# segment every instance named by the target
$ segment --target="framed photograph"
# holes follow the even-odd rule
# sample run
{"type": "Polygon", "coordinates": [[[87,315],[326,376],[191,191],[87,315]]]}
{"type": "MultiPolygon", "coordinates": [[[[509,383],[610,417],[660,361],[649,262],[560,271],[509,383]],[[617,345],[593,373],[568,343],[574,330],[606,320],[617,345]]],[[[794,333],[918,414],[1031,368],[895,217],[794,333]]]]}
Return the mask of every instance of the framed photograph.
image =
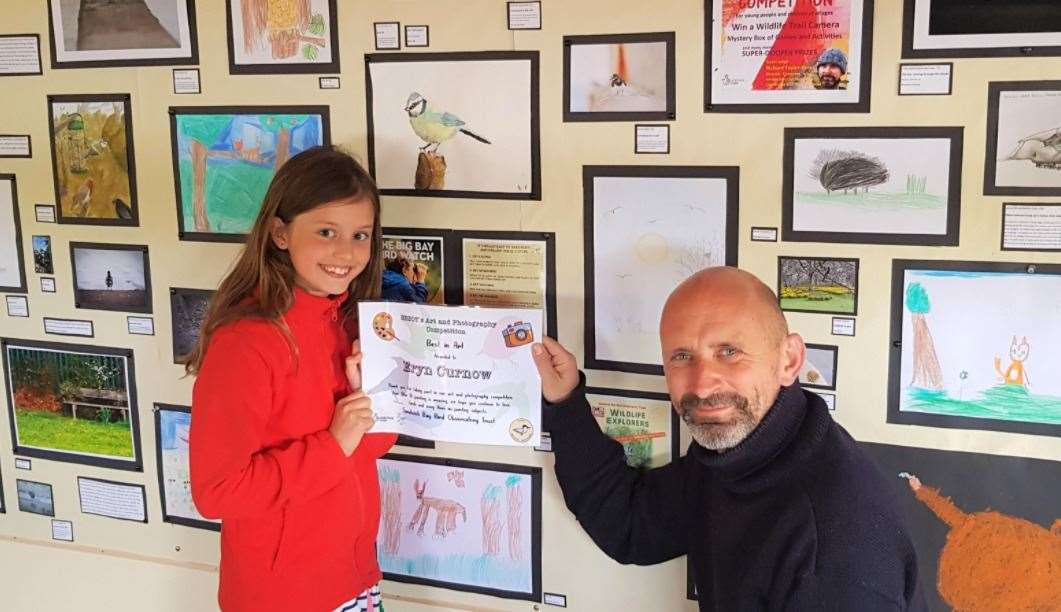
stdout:
{"type": "Polygon", "coordinates": [[[201,326],[206,316],[209,307],[209,303],[215,292],[211,290],[180,288],[169,288],[171,313],[173,361],[177,364],[183,364],[190,353],[194,350],[199,338],[201,326]]]}
{"type": "Polygon", "coordinates": [[[988,114],[984,180],[984,195],[1055,196],[1061,195],[1061,126],[1061,81],[1009,81],[988,83],[988,114]]]}
{"type": "Polygon", "coordinates": [[[112,244],[71,242],[70,247],[73,276],[75,308],[141,313],[152,313],[152,298],[148,249],[147,245],[112,244]]]}
{"type": "Polygon", "coordinates": [[[82,513],[142,523],[148,523],[146,504],[146,489],[144,485],[77,476],[77,481],[80,509],[82,513]]]}
{"type": "Polygon", "coordinates": [[[838,347],[834,345],[828,345],[807,343],[805,360],[798,377],[801,386],[810,388],[836,390],[836,379],[838,356],[838,347]]]}
{"type": "Polygon", "coordinates": [[[186,65],[199,63],[196,30],[196,14],[193,0],[173,0],[140,2],[89,0],[74,2],[63,0],[47,0],[50,29],[51,65],[52,69],[134,66],[186,65]]]}
{"type": "Polygon", "coordinates": [[[564,50],[563,101],[565,122],[590,121],[646,121],[675,119],[675,32],[654,33],[565,36],[563,40],[564,50]]]}
{"type": "Polygon", "coordinates": [[[1032,264],[956,261],[922,261],[893,259],[888,413],[887,422],[949,428],[1001,431],[1038,435],[1061,436],[1061,378],[1056,376],[1061,360],[1054,348],[1061,342],[1061,325],[1054,296],[1061,295],[1061,264],[1032,264]]]}
{"type": "Polygon", "coordinates": [[[16,479],[16,485],[18,496],[19,511],[54,517],[55,513],[52,485],[47,483],[16,479]]]}
{"type": "Polygon", "coordinates": [[[0,292],[15,293],[27,293],[28,289],[23,261],[22,236],[18,202],[16,176],[12,174],[0,174],[0,292]]]}
{"type": "Polygon", "coordinates": [[[554,339],[557,335],[555,237],[553,233],[487,231],[466,231],[459,231],[460,239],[457,243],[461,264],[461,305],[472,306],[537,309],[543,311],[545,332],[554,339]]]}
{"type": "Polygon", "coordinates": [[[384,263],[382,299],[406,301],[410,293],[414,302],[430,304],[456,304],[460,302],[455,299],[449,299],[447,289],[458,281],[450,276],[456,271],[447,268],[445,248],[448,244],[441,232],[433,233],[429,230],[417,230],[409,228],[383,228],[382,247],[384,263]],[[426,292],[422,296],[417,286],[418,279],[426,292]]]}
{"type": "Polygon", "coordinates": [[[638,469],[652,469],[669,463],[680,455],[678,417],[667,394],[606,388],[586,387],[585,393],[593,415],[603,433],[621,443],[625,452],[627,464],[638,469]]]}
{"type": "Polygon", "coordinates": [[[380,567],[386,579],[529,601],[541,601],[541,468],[432,457],[389,454],[378,460],[382,514],[377,546],[380,567]]]}
{"type": "Polygon", "coordinates": [[[827,2],[731,2],[727,0],[705,0],[705,112],[789,113],[796,112],[870,112],[871,57],[874,5],[873,0],[831,0],[827,2]]]}
{"type": "Polygon", "coordinates": [[[156,403],[154,407],[154,415],[156,450],[156,461],[163,522],[171,523],[220,532],[220,520],[205,519],[197,510],[192,499],[190,485],[188,445],[191,419],[191,407],[156,403]]]}
{"type": "Polygon", "coordinates": [[[314,146],[331,144],[329,110],[328,106],[241,106],[237,107],[202,106],[198,107],[170,107],[171,147],[180,240],[223,242],[243,242],[257,216],[270,183],[277,169],[291,157],[314,146]]]}
{"type": "Polygon", "coordinates": [[[1053,0],[1013,0],[1001,3],[988,0],[904,0],[903,13],[902,58],[1061,56],[1061,17],[1053,0]]]}
{"type": "Polygon", "coordinates": [[[93,94],[89,95],[48,95],[53,177],[59,223],[93,225],[139,226],[139,217],[135,173],[130,95],[126,94],[93,94]]]}
{"type": "Polygon", "coordinates": [[[50,236],[44,235],[33,235],[32,240],[34,263],[34,272],[38,274],[54,274],[54,267],[50,236]]]}
{"type": "Polygon", "coordinates": [[[366,55],[366,75],[369,167],[383,195],[526,200],[541,200],[539,116],[539,55],[537,51],[424,53],[379,53],[366,55]]]}
{"type": "Polygon", "coordinates": [[[847,315],[857,315],[859,259],[810,257],[798,257],[778,256],[778,288],[777,293],[781,309],[785,311],[847,315]]]}
{"type": "Polygon", "coordinates": [[[963,127],[875,127],[871,128],[785,128],[782,227],[784,241],[957,246],[959,239],[963,127]]]}
{"type": "Polygon", "coordinates": [[[1021,203],[1005,202],[1002,209],[1002,224],[1001,251],[1061,251],[1061,203],[1021,203]]]}
{"type": "Polygon", "coordinates": [[[737,167],[683,166],[583,166],[585,277],[585,368],[663,375],[658,331],[659,319],[666,296],[677,284],[699,269],[719,265],[737,265],[739,171],[737,167]]]}
{"type": "Polygon", "coordinates": [[[917,569],[925,600],[929,610],[1047,610],[1058,601],[1056,576],[1058,509],[1061,505],[1061,489],[1057,485],[1059,465],[1057,461],[861,442],[859,446],[872,458],[881,473],[889,477],[893,489],[881,492],[896,500],[917,557],[917,569]],[[982,550],[994,542],[1001,557],[969,555],[970,550],[982,550]],[[979,571],[988,559],[995,560],[997,573],[990,576],[979,571]],[[1052,568],[1043,572],[1027,571],[1030,567],[1052,568]]]}
{"type": "Polygon", "coordinates": [[[136,396],[133,353],[128,349],[3,338],[0,342],[2,348],[13,449],[17,455],[131,471],[143,471],[136,396]]]}
{"type": "Polygon", "coordinates": [[[227,24],[230,74],[340,73],[336,0],[285,0],[281,2],[267,2],[263,0],[226,0],[226,20],[227,24]]]}

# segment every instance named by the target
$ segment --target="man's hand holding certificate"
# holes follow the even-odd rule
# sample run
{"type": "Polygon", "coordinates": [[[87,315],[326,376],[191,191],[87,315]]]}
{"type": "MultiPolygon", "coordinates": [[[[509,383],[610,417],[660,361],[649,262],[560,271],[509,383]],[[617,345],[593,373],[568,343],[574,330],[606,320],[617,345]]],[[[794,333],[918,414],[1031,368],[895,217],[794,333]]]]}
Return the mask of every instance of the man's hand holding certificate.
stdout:
{"type": "Polygon", "coordinates": [[[387,302],[364,302],[359,305],[360,340],[362,352],[362,387],[371,400],[376,422],[373,432],[393,432],[439,441],[524,446],[537,446],[540,442],[541,416],[541,381],[531,353],[532,344],[542,338],[542,313],[536,310],[435,306],[387,302]]]}

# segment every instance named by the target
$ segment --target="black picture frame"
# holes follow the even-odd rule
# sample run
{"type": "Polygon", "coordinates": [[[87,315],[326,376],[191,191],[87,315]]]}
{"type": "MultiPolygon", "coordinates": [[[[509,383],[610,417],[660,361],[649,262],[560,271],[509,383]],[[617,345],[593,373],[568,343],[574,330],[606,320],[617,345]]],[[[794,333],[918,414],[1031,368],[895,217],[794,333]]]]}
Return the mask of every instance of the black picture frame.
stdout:
{"type": "Polygon", "coordinates": [[[430,586],[494,596],[504,598],[540,602],[542,595],[542,468],[505,463],[473,461],[461,459],[388,453],[381,459],[451,467],[514,473],[530,476],[531,482],[531,516],[532,580],[532,592],[518,592],[430,579],[387,572],[383,573],[385,579],[400,582],[430,586]]]}
{"type": "Polygon", "coordinates": [[[793,256],[778,256],[777,273],[777,283],[776,292],[781,310],[788,312],[799,312],[817,314],[857,316],[858,312],[859,288],[860,260],[856,258],[829,257],[793,256]],[[784,287],[783,266],[785,260],[797,260],[823,262],[837,262],[854,263],[853,307],[850,311],[815,310],[785,307],[782,291],[784,287]]]}
{"type": "Polygon", "coordinates": [[[32,135],[28,134],[0,134],[0,138],[13,138],[11,137],[25,138],[27,145],[27,151],[25,155],[4,154],[0,154],[0,158],[9,159],[28,159],[32,158],[32,135]]]}
{"type": "Polygon", "coordinates": [[[162,412],[171,412],[191,414],[191,406],[179,405],[155,402],[153,411],[154,415],[155,450],[156,470],[161,507],[160,514],[162,522],[211,531],[220,532],[221,528],[220,522],[196,519],[170,514],[166,499],[165,468],[162,452],[162,412]]]}
{"type": "Polygon", "coordinates": [[[54,500],[54,493],[53,486],[49,483],[16,478],[16,487],[18,502],[18,508],[20,512],[36,514],[43,516],[55,517],[54,500]],[[22,492],[24,484],[29,485],[36,485],[42,487],[47,487],[50,500],[47,510],[40,511],[29,509],[24,506],[22,492]]]}
{"type": "Polygon", "coordinates": [[[668,121],[676,119],[676,79],[675,56],[675,32],[655,32],[649,33],[582,35],[569,35],[563,37],[563,122],[610,122],[633,121],[668,121]],[[666,43],[666,109],[662,111],[624,111],[620,112],[594,111],[571,111],[571,73],[572,48],[582,45],[593,45],[643,43],[661,43],[666,43]]]}
{"type": "MultiPolygon", "coordinates": [[[[946,58],[1027,57],[1061,56],[1061,34],[1050,44],[1043,45],[1029,44],[1028,40],[1020,40],[1021,34],[987,33],[982,35],[993,35],[1004,39],[1008,36],[1011,44],[1000,46],[978,46],[974,43],[958,46],[933,48],[915,47],[915,29],[918,25],[916,18],[920,6],[928,7],[921,10],[928,14],[931,22],[932,0],[903,0],[903,13],[901,59],[946,58]]],[[[1003,22],[1004,18],[1020,20],[1027,23],[1041,22],[1044,13],[1034,13],[1034,7],[1030,7],[1033,12],[1020,12],[1013,2],[1002,3],[982,2],[977,3],[961,2],[967,13],[960,15],[940,15],[938,22],[957,24],[1003,22]]],[[[1028,32],[1023,34],[1040,34],[1057,33],[1053,31],[1028,32]]],[[[966,32],[966,36],[975,36],[966,32]]]]}
{"type": "Polygon", "coordinates": [[[944,246],[958,246],[959,242],[961,207],[961,189],[963,146],[963,127],[821,127],[817,128],[784,128],[782,203],[782,240],[794,242],[944,246]],[[795,204],[794,184],[795,174],[795,142],[801,139],[832,139],[843,140],[866,139],[937,139],[949,141],[946,231],[941,234],[896,233],[884,228],[875,232],[849,231],[794,230],[795,204]]]}
{"type": "Polygon", "coordinates": [[[43,234],[35,234],[31,236],[31,244],[33,253],[34,269],[35,274],[54,275],[54,261],[51,236],[43,234]],[[46,244],[46,249],[37,249],[37,239],[41,237],[46,244]]]}
{"type": "Polygon", "coordinates": [[[603,359],[597,356],[596,323],[596,280],[594,276],[595,246],[596,242],[594,224],[595,202],[594,179],[611,177],[634,178],[722,179],[726,181],[726,227],[724,232],[725,250],[725,265],[734,266],[738,264],[739,226],[739,197],[740,169],[735,166],[668,166],[646,165],[609,165],[605,166],[583,166],[583,237],[585,270],[584,279],[584,368],[654,375],[663,375],[662,364],[641,363],[603,359]]]}
{"type": "Polygon", "coordinates": [[[71,261],[71,272],[74,303],[75,308],[94,310],[101,310],[147,314],[151,314],[153,310],[151,278],[148,245],[104,243],[76,242],[71,241],[69,245],[71,261]],[[88,300],[91,296],[86,294],[87,290],[78,288],[77,257],[77,251],[87,249],[119,252],[132,251],[141,253],[143,264],[144,297],[142,302],[134,304],[119,304],[109,305],[88,300]]]}
{"type": "Polygon", "coordinates": [[[118,94],[95,94],[47,95],[49,135],[49,142],[51,154],[53,186],[56,204],[56,222],[60,224],[138,227],[139,223],[139,200],[137,187],[134,145],[135,141],[132,118],[131,97],[127,92],[118,94]],[[76,103],[79,102],[118,102],[124,105],[124,124],[126,152],[126,163],[130,201],[128,205],[131,218],[125,219],[120,217],[108,218],[78,217],[64,214],[62,203],[63,194],[59,179],[59,157],[56,148],[56,135],[61,126],[56,126],[53,105],[60,103],[76,103]]]}
{"type": "Polygon", "coordinates": [[[835,391],[837,386],[838,372],[838,357],[839,347],[835,345],[807,343],[805,345],[807,349],[812,349],[829,352],[832,355],[831,364],[832,384],[816,384],[808,382],[799,381],[801,387],[812,389],[818,389],[835,391]]]}
{"type": "Polygon", "coordinates": [[[670,439],[669,449],[671,462],[678,460],[681,455],[681,436],[680,419],[668,393],[621,389],[612,387],[593,387],[587,386],[584,390],[585,395],[601,395],[635,399],[645,399],[666,402],[670,405],[669,425],[670,429],[669,435],[670,439]]]}
{"type": "Polygon", "coordinates": [[[116,481],[107,479],[88,477],[79,475],[76,477],[79,503],[79,508],[82,514],[86,514],[130,522],[147,524],[149,522],[148,515],[148,506],[146,496],[146,488],[143,484],[116,481]],[[125,518],[94,512],[89,512],[85,510],[83,501],[81,495],[81,480],[104,483],[111,485],[116,485],[139,490],[143,501],[144,515],[143,520],[125,518]]]}
{"type": "Polygon", "coordinates": [[[403,43],[406,48],[425,48],[430,47],[430,29],[429,25],[423,24],[415,24],[411,25],[407,25],[403,26],[403,43]],[[426,38],[426,42],[423,44],[409,44],[408,32],[410,28],[424,28],[426,38]]]}
{"type": "Polygon", "coordinates": [[[16,175],[0,173],[0,181],[11,181],[12,216],[11,221],[13,226],[15,239],[14,248],[14,254],[17,258],[15,263],[18,269],[19,285],[0,285],[0,292],[26,294],[28,293],[22,235],[18,196],[18,188],[16,175]]]}
{"type": "Polygon", "coordinates": [[[902,96],[947,96],[952,95],[953,89],[953,81],[954,67],[953,62],[901,62],[899,66],[897,84],[897,95],[902,96]],[[946,93],[903,93],[902,88],[902,78],[903,68],[922,66],[948,66],[948,87],[946,93]]]}
{"type": "Polygon", "coordinates": [[[329,12],[329,42],[332,52],[333,61],[317,63],[294,63],[290,64],[278,63],[237,64],[234,43],[234,33],[232,17],[233,11],[232,4],[234,0],[225,0],[225,17],[228,53],[229,74],[234,75],[293,74],[321,74],[340,73],[340,61],[341,51],[339,47],[337,4],[336,0],[328,0],[329,12]]]}
{"type": "Polygon", "coordinates": [[[2,472],[0,472],[0,514],[6,514],[7,510],[3,490],[3,481],[2,472]]]}
{"type": "Polygon", "coordinates": [[[1031,248],[1013,247],[1007,247],[1006,242],[1007,216],[1011,207],[1028,207],[1053,209],[1058,211],[1058,217],[1061,218],[1061,202],[1050,203],[1044,202],[1004,202],[1001,211],[1002,219],[1001,224],[1000,251],[1035,252],[1057,252],[1061,251],[1061,245],[1056,248],[1048,247],[1031,248]]]}
{"type": "MultiPolygon", "coordinates": [[[[187,318],[189,322],[193,322],[196,312],[189,312],[189,305],[198,310],[201,306],[204,317],[210,300],[217,291],[214,290],[172,287],[169,290],[173,364],[184,364],[187,357],[194,348],[199,336],[197,329],[195,334],[185,337],[191,331],[178,326],[184,323],[183,318],[187,318]]],[[[198,325],[201,326],[201,318],[198,325]]]]}
{"type": "Polygon", "coordinates": [[[143,472],[143,458],[141,442],[134,354],[131,349],[81,344],[73,344],[45,341],[6,338],[0,338],[5,381],[13,454],[61,462],[87,465],[119,470],[143,472]],[[12,370],[9,348],[41,349],[69,353],[78,353],[96,356],[111,356],[124,359],[125,379],[125,391],[127,395],[131,442],[133,458],[127,459],[110,456],[104,456],[74,451],[30,446],[20,443],[17,427],[12,387],[12,370]]]}
{"type": "Polygon", "coordinates": [[[703,110],[707,113],[869,113],[872,76],[872,57],[874,0],[850,0],[862,3],[861,51],[859,67],[861,73],[859,80],[859,94],[857,102],[828,103],[766,103],[762,104],[742,103],[713,103],[712,98],[712,70],[713,4],[724,0],[704,0],[704,81],[703,110]]]}
{"type": "MultiPolygon", "coordinates": [[[[170,66],[193,65],[199,64],[198,44],[196,20],[196,12],[194,0],[185,0],[189,42],[189,55],[185,57],[175,57],[171,58],[163,57],[131,59],[113,58],[115,59],[57,61],[56,30],[56,19],[53,13],[53,4],[59,0],[45,0],[48,8],[49,36],[49,42],[51,54],[51,69],[99,68],[143,66],[170,66]]],[[[121,49],[114,52],[120,53],[121,49]]]]}
{"type": "Polygon", "coordinates": [[[16,33],[14,34],[0,34],[0,38],[25,38],[30,37],[36,40],[38,70],[35,72],[8,72],[0,74],[0,77],[27,76],[43,75],[43,62],[41,56],[40,35],[37,33],[16,33]]]}
{"type": "Polygon", "coordinates": [[[904,411],[900,409],[904,387],[902,367],[902,348],[905,295],[905,272],[912,270],[921,270],[946,273],[965,272],[977,272],[1000,273],[1016,275],[1045,274],[1061,276],[1061,264],[1049,263],[965,261],[949,260],[921,260],[893,259],[892,266],[887,409],[886,422],[891,423],[953,429],[978,430],[1061,437],[1061,424],[1015,421],[967,416],[958,416],[925,412],[904,411]]]}
{"type": "Polygon", "coordinates": [[[253,105],[251,106],[171,106],[168,110],[170,129],[170,147],[179,240],[184,241],[239,243],[245,242],[247,234],[243,233],[208,232],[197,231],[194,227],[187,227],[184,218],[183,193],[180,167],[181,163],[177,122],[179,116],[196,115],[209,115],[296,114],[319,115],[321,120],[321,137],[323,146],[331,146],[330,106],[324,105],[253,105]]]}
{"type": "MultiPolygon", "coordinates": [[[[987,102],[988,112],[986,135],[984,176],[983,191],[984,195],[1027,196],[1061,196],[1061,184],[1055,187],[1015,186],[1001,186],[996,183],[997,163],[1000,153],[998,145],[999,129],[999,109],[1002,92],[1022,91],[1033,92],[1051,91],[1056,92],[1061,96],[1061,80],[1049,81],[992,81],[988,83],[988,98],[987,102]]],[[[1055,164],[1054,169],[1061,169],[1061,164],[1055,164]]],[[[1053,147],[1045,144],[1043,148],[1053,147]]],[[[1027,163],[1035,163],[1031,159],[1027,163]]]]}
{"type": "Polygon", "coordinates": [[[380,188],[380,195],[390,195],[440,198],[491,199],[495,200],[538,201],[542,200],[540,144],[540,96],[539,51],[486,51],[476,52],[371,53],[365,55],[365,75],[368,157],[369,173],[378,181],[376,153],[376,134],[373,117],[373,86],[371,68],[373,64],[392,62],[420,62],[525,61],[530,61],[530,97],[528,101],[530,112],[530,146],[531,180],[528,192],[516,191],[507,192],[439,189],[380,188]]]}

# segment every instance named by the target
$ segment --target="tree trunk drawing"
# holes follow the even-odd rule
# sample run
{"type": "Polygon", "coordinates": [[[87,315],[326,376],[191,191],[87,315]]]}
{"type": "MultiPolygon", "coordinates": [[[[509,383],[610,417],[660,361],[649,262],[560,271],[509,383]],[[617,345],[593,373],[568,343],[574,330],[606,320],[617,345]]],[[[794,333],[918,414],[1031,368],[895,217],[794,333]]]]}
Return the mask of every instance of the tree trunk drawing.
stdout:
{"type": "Polygon", "coordinates": [[[508,504],[507,513],[508,542],[509,554],[510,559],[518,561],[522,560],[523,554],[521,541],[522,489],[518,483],[514,484],[510,483],[507,487],[507,500],[508,504]]]}
{"type": "Polygon", "coordinates": [[[290,142],[291,132],[289,128],[281,128],[277,134],[277,139],[275,160],[274,167],[274,173],[290,158],[290,142]]]}
{"type": "Polygon", "coordinates": [[[399,481],[381,482],[381,502],[383,530],[383,551],[391,555],[397,555],[400,547],[401,521],[401,494],[399,481]]]}
{"type": "Polygon", "coordinates": [[[241,11],[243,30],[243,44],[245,53],[250,54],[260,47],[266,28],[269,10],[267,0],[241,0],[241,11]]]}
{"type": "Polygon", "coordinates": [[[488,485],[484,491],[481,500],[482,530],[482,546],[484,555],[497,556],[501,554],[501,506],[499,496],[501,488],[494,485],[488,485]]]}
{"type": "Polygon", "coordinates": [[[439,190],[444,189],[445,175],[447,167],[445,157],[433,152],[427,152],[421,151],[418,156],[418,160],[414,183],[415,189],[421,190],[432,189],[439,190]]]}
{"type": "Polygon", "coordinates": [[[911,313],[912,320],[914,345],[913,350],[913,377],[910,385],[938,391],[944,388],[940,364],[935,349],[932,337],[924,314],[911,313]]]}
{"type": "Polygon", "coordinates": [[[205,209],[205,187],[208,151],[205,145],[197,140],[191,140],[191,155],[193,166],[193,208],[195,228],[199,232],[210,232],[210,226],[205,209]]]}

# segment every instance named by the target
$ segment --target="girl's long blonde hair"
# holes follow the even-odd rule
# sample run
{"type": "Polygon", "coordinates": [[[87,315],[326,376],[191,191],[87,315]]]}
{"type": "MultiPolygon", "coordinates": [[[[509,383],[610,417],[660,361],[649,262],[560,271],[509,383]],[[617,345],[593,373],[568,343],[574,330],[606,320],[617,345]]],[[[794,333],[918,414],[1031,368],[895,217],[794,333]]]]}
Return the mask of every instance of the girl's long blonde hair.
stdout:
{"type": "Polygon", "coordinates": [[[348,154],[331,146],[311,148],[293,157],[283,164],[272,179],[262,206],[239,257],[211,300],[196,345],[184,362],[186,373],[195,374],[201,366],[212,334],[222,325],[244,318],[265,319],[277,325],[294,348],[289,331],[282,318],[293,301],[294,271],[288,252],[277,248],[270,237],[274,217],[288,223],[298,215],[321,205],[338,201],[371,200],[374,212],[370,259],[365,268],[351,283],[348,297],[340,309],[345,325],[356,320],[356,305],[359,300],[380,297],[383,261],[381,251],[380,203],[378,190],[372,178],[359,163],[348,154]]]}

